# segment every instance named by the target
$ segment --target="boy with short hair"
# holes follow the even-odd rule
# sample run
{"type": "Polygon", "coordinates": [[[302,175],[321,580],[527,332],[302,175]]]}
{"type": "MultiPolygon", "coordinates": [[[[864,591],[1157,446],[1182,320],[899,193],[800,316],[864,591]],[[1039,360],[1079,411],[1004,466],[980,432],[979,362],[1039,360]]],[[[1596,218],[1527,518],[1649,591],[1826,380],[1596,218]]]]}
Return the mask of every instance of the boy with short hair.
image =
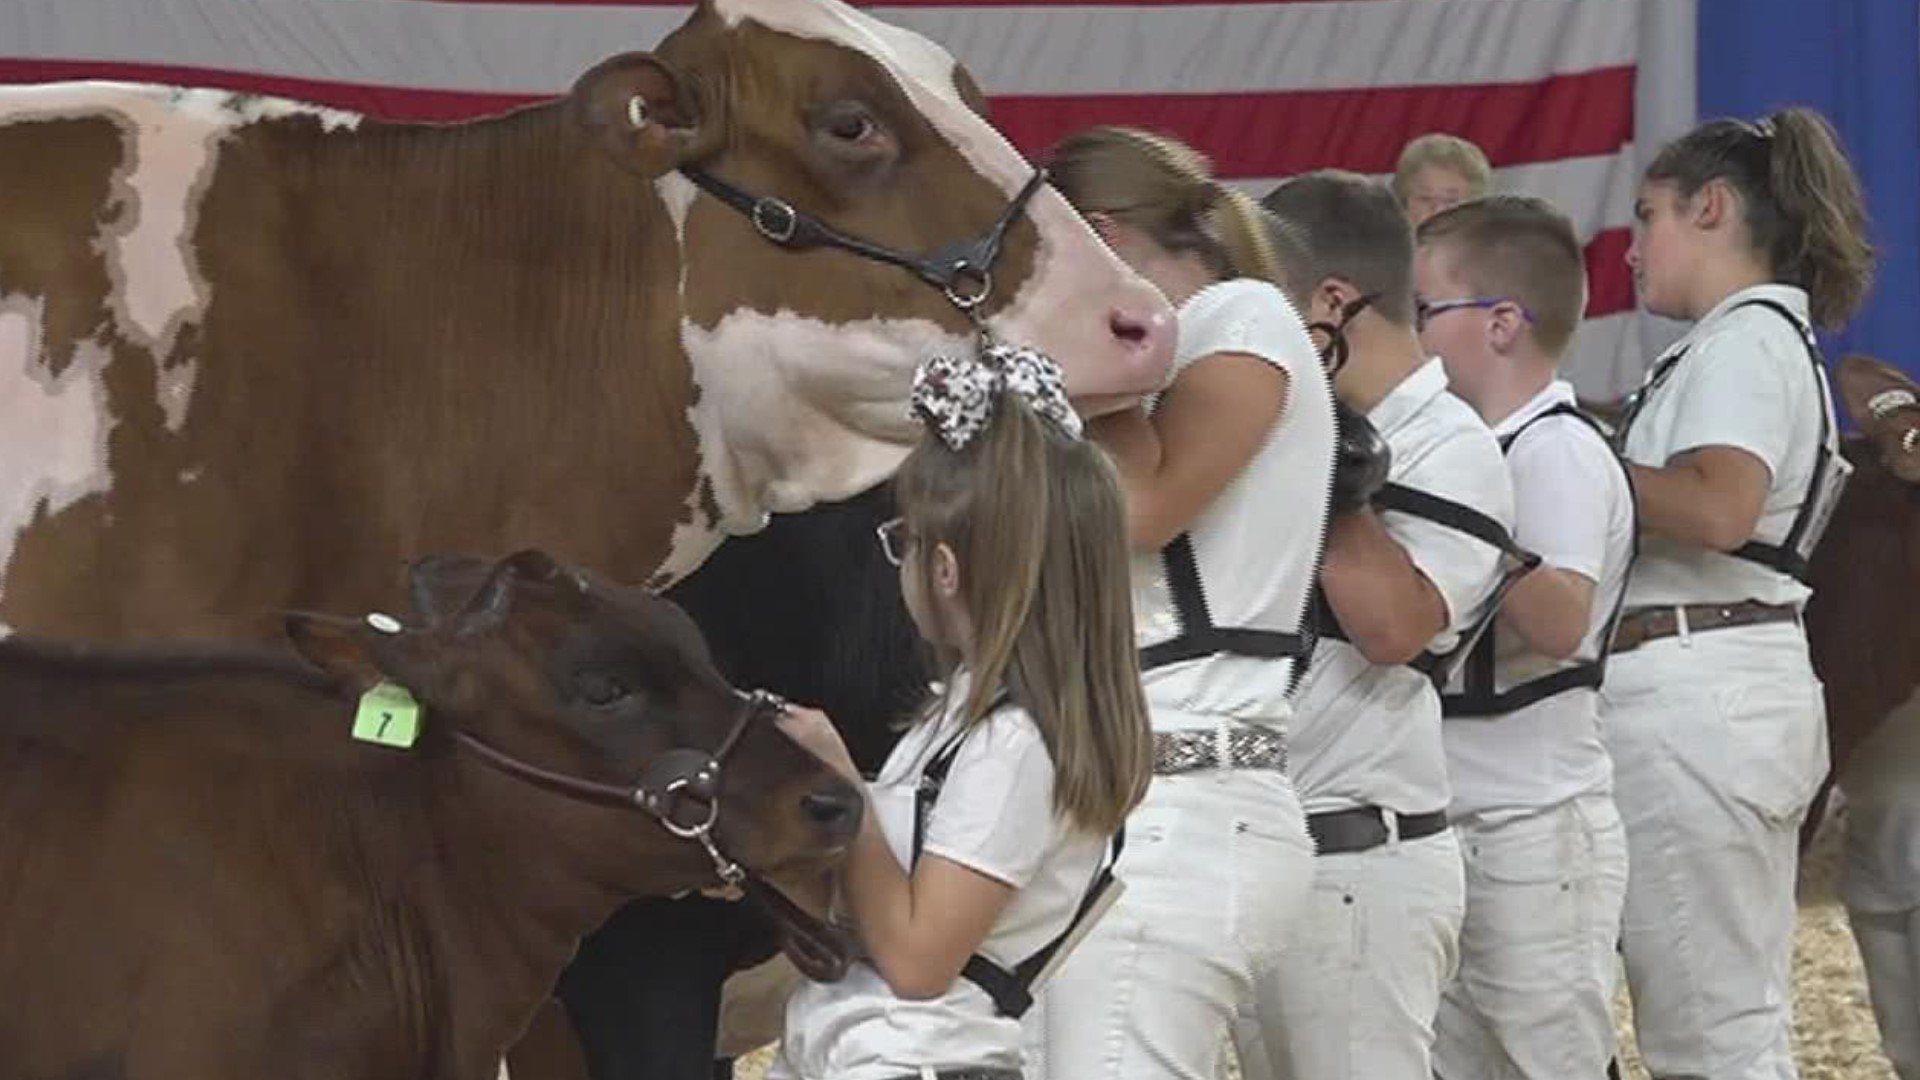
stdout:
{"type": "Polygon", "coordinates": [[[1577,410],[1573,387],[1556,377],[1558,363],[1583,313],[1586,289],[1582,248],[1567,217],[1539,198],[1502,195],[1466,202],[1431,217],[1418,229],[1414,281],[1422,342],[1444,360],[1451,386],[1494,430],[1505,453],[1514,491],[1516,542],[1544,560],[1505,597],[1499,616],[1443,697],[1443,735],[1454,796],[1448,813],[1461,837],[1468,886],[1460,965],[1436,1020],[1435,1072],[1441,1080],[1524,1080],[1603,1075],[1615,1049],[1609,1008],[1618,965],[1615,950],[1628,874],[1625,834],[1612,800],[1612,768],[1598,722],[1598,686],[1635,546],[1636,519],[1629,476],[1598,427],[1577,410]]]}

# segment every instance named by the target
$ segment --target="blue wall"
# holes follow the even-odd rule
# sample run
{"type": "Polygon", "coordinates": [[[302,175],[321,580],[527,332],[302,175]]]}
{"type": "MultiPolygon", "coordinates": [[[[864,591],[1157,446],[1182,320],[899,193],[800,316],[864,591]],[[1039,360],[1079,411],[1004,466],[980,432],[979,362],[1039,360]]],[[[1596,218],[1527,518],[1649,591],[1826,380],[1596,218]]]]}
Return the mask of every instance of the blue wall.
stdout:
{"type": "Polygon", "coordinates": [[[1702,119],[1720,116],[1758,117],[1788,104],[1803,104],[1821,111],[1834,123],[1861,174],[1882,264],[1868,305],[1845,331],[1826,340],[1831,359],[1850,351],[1870,353],[1920,377],[1920,0],[1698,0],[1698,107],[1702,119]]]}

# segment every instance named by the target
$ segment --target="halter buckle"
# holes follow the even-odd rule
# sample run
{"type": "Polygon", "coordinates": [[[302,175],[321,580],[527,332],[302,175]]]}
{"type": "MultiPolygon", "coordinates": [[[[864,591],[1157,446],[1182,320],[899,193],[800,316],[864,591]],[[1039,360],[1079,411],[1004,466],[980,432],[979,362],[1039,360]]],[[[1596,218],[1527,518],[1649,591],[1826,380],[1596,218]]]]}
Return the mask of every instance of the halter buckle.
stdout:
{"type": "Polygon", "coordinates": [[[797,211],[790,205],[774,197],[761,197],[754,202],[750,215],[751,220],[757,231],[770,240],[784,246],[792,241],[797,232],[799,217],[797,211]]]}
{"type": "Polygon", "coordinates": [[[680,777],[670,782],[662,791],[658,799],[660,804],[659,819],[663,827],[678,838],[698,840],[711,849],[712,845],[708,837],[717,820],[719,809],[719,798],[707,799],[707,814],[704,820],[692,826],[680,826],[671,815],[672,803],[677,795],[688,790],[693,784],[695,779],[704,779],[708,774],[708,769],[704,768],[694,778],[680,777]]]}
{"type": "Polygon", "coordinates": [[[971,313],[991,295],[993,286],[990,269],[983,267],[977,268],[965,260],[953,264],[948,279],[942,288],[946,297],[959,311],[971,313]],[[972,293],[962,292],[962,286],[969,279],[978,281],[978,289],[972,293]]]}

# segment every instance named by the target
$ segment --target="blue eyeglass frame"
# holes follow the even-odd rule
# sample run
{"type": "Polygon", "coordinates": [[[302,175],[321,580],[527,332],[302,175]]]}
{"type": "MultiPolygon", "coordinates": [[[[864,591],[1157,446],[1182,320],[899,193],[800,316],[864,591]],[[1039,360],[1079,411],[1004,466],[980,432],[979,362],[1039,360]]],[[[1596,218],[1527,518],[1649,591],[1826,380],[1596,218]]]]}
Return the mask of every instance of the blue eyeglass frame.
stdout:
{"type": "Polygon", "coordinates": [[[1415,298],[1415,330],[1423,330],[1432,317],[1449,311],[1465,309],[1491,309],[1505,303],[1512,303],[1530,326],[1535,322],[1533,315],[1526,306],[1507,297],[1471,298],[1437,301],[1429,301],[1415,298]]]}

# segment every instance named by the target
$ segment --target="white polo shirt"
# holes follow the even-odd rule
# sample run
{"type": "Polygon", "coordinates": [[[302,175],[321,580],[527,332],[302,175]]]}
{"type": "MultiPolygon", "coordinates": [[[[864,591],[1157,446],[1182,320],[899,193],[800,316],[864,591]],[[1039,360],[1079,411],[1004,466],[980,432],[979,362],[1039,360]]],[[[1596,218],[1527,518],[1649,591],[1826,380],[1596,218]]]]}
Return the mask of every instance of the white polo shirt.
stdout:
{"type": "MultiPolygon", "coordinates": [[[[1814,468],[1821,410],[1827,411],[1831,445],[1837,450],[1838,429],[1823,371],[1817,379],[1801,334],[1776,312],[1757,306],[1734,308],[1747,299],[1770,299],[1785,306],[1804,322],[1808,316],[1808,295],[1797,287],[1769,283],[1735,292],[1717,305],[1664,355],[1663,360],[1684,348],[1685,354],[1660,385],[1651,390],[1625,441],[1625,455],[1635,463],[1659,467],[1685,451],[1711,446],[1735,447],[1756,456],[1769,470],[1769,488],[1754,538],[1774,544],[1784,539],[1807,491],[1814,468]]],[[[1628,586],[1629,607],[1752,600],[1773,604],[1803,604],[1811,591],[1789,575],[1731,555],[1649,535],[1628,586]]],[[[1649,380],[1661,368],[1658,362],[1649,371],[1649,380]]]]}
{"type": "MultiPolygon", "coordinates": [[[[1105,856],[1107,838],[1079,830],[1053,810],[1053,764],[1037,725],[1023,709],[1007,704],[993,713],[963,741],[929,817],[923,849],[1017,888],[977,952],[1009,969],[1037,952],[1066,929],[1105,856]]],[[[787,1002],[783,1043],[768,1077],[813,1080],[880,1080],[932,1068],[989,1067],[1019,1070],[1024,1059],[1021,1021],[999,1016],[989,996],[972,982],[960,977],[938,998],[908,1001],[895,995],[876,969],[862,960],[837,983],[804,982],[787,1002]]],[[[883,829],[893,856],[905,867],[911,862],[916,787],[926,761],[957,731],[957,704],[965,700],[968,685],[964,672],[953,681],[952,709],[907,731],[868,790],[868,808],[883,829]]]]}
{"type": "MultiPolygon", "coordinates": [[[[1506,461],[1515,499],[1515,539],[1520,546],[1541,556],[1544,565],[1577,574],[1596,585],[1586,634],[1572,659],[1560,662],[1528,650],[1514,631],[1496,624],[1494,679],[1496,693],[1599,656],[1608,621],[1624,586],[1633,548],[1634,519],[1631,489],[1613,452],[1602,436],[1575,417],[1552,416],[1527,425],[1555,406],[1576,404],[1572,385],[1557,380],[1493,427],[1498,438],[1526,429],[1508,448],[1506,461]]],[[[1611,760],[1601,736],[1597,690],[1582,688],[1562,692],[1502,717],[1447,719],[1442,731],[1454,795],[1450,813],[1454,818],[1520,816],[1589,794],[1606,794],[1612,787],[1611,760]]]]}
{"type": "MultiPolygon", "coordinates": [[[[1443,810],[1452,801],[1442,744],[1439,696],[1429,679],[1406,665],[1375,666],[1346,642],[1322,640],[1296,697],[1289,756],[1294,783],[1309,814],[1373,803],[1403,814],[1443,810]]],[[[1475,508],[1510,529],[1513,523],[1513,497],[1505,463],[1493,434],[1467,404],[1450,393],[1441,362],[1436,357],[1408,376],[1367,415],[1391,450],[1390,480],[1475,508]]],[[[1399,512],[1386,512],[1382,523],[1440,594],[1447,608],[1447,626],[1429,645],[1441,652],[1452,648],[1485,607],[1499,581],[1500,553],[1486,543],[1444,526],[1399,512]]]]}
{"type": "MultiPolygon", "coordinates": [[[[1188,529],[1207,607],[1215,625],[1299,633],[1304,623],[1325,535],[1334,457],[1335,425],[1332,389],[1300,317],[1284,294],[1266,281],[1238,279],[1215,284],[1191,296],[1179,310],[1175,376],[1196,360],[1222,351],[1253,355],[1287,372],[1289,391],[1284,410],[1262,447],[1188,529]]],[[[1253,723],[1283,723],[1291,710],[1288,697],[1295,660],[1219,655],[1157,667],[1143,674],[1156,729],[1191,728],[1225,716],[1253,723]]],[[[1175,637],[1181,630],[1168,580],[1164,553],[1135,555],[1133,565],[1136,638],[1142,648],[1175,637]]]]}

